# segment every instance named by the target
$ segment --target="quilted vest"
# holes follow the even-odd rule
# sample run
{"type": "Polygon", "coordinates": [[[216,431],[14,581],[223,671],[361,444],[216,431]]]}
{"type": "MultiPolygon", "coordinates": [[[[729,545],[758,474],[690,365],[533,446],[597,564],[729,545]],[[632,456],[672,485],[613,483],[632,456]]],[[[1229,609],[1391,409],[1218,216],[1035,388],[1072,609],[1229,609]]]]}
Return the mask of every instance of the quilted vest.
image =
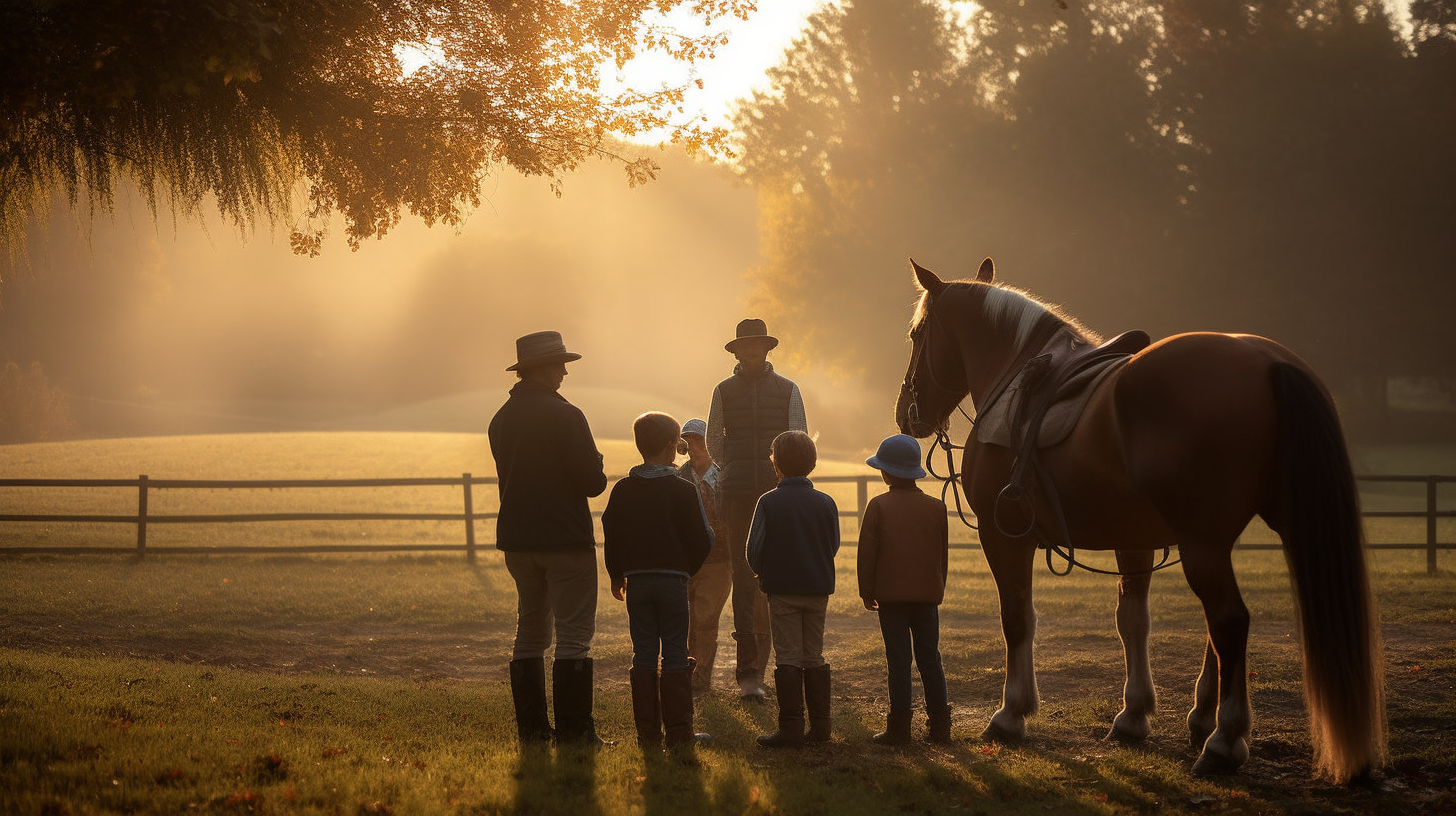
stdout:
{"type": "Polygon", "coordinates": [[[736,374],[718,385],[722,403],[726,465],[722,466],[720,489],[724,494],[757,496],[773,488],[778,482],[769,458],[774,437],[789,429],[790,396],[794,383],[768,369],[758,376],[752,377],[736,374]]]}

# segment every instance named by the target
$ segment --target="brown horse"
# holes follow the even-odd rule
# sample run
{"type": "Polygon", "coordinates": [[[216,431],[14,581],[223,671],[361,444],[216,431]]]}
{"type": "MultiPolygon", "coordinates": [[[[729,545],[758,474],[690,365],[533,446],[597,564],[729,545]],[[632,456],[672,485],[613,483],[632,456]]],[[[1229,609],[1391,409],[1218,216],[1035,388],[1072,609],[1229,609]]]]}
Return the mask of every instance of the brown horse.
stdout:
{"type": "MultiPolygon", "coordinates": [[[[1035,452],[1044,495],[1057,497],[1056,529],[1068,540],[1048,542],[1045,523],[1032,531],[1031,511],[1011,512],[1005,493],[1018,457],[1013,448],[970,438],[966,444],[960,481],[980,524],[981,546],[997,585],[1007,655],[1003,701],[981,736],[998,741],[1018,742],[1039,702],[1033,664],[1032,570],[1037,542],[1114,551],[1121,576],[1116,621],[1126,660],[1124,706],[1107,738],[1136,743],[1148,736],[1155,703],[1148,649],[1151,618],[1147,596],[1155,552],[1176,545],[1187,582],[1203,605],[1208,632],[1203,664],[1187,719],[1199,774],[1231,773],[1247,759],[1250,722],[1246,661],[1249,615],[1232,571],[1231,547],[1255,514],[1282,539],[1299,611],[1304,681],[1317,774],[1341,783],[1366,774],[1386,756],[1379,628],[1369,594],[1358,498],[1341,426],[1329,395],[1304,362],[1280,344],[1252,335],[1189,332],[1153,343],[1099,382],[1067,438],[1035,452]]],[[[911,261],[923,293],[911,326],[912,358],[895,410],[899,429],[914,436],[944,435],[948,417],[966,396],[983,417],[1015,371],[1040,349],[1025,347],[1034,338],[1059,337],[1077,347],[1095,347],[1098,339],[1050,306],[994,282],[994,264],[986,258],[975,281],[946,282],[911,261]]]]}

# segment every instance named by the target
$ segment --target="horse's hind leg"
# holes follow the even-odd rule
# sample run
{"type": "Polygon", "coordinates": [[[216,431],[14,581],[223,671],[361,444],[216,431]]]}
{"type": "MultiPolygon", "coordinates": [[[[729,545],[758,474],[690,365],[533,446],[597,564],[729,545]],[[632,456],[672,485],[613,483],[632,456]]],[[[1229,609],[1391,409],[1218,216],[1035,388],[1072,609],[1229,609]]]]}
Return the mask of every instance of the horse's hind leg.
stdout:
{"type": "Polygon", "coordinates": [[[1232,568],[1229,545],[1213,545],[1184,542],[1181,547],[1184,572],[1190,586],[1203,604],[1209,637],[1203,673],[1198,681],[1196,705],[1189,717],[1191,735],[1196,740],[1207,716],[1206,696],[1211,686],[1210,671],[1216,664],[1218,704],[1213,731],[1203,743],[1201,752],[1192,769],[1196,774],[1206,775],[1232,773],[1246,761],[1248,756],[1247,740],[1251,722],[1248,694],[1246,662],[1249,613],[1242,600],[1232,568]]]}
{"type": "Polygon", "coordinates": [[[1124,708],[1116,717],[1106,739],[1128,744],[1141,743],[1151,731],[1149,716],[1156,708],[1156,696],[1152,681],[1148,643],[1151,629],[1149,594],[1153,556],[1151,551],[1117,551],[1118,570],[1124,574],[1120,579],[1116,621],[1123,647],[1125,666],[1124,708]]]}
{"type": "Polygon", "coordinates": [[[1021,543],[992,542],[990,531],[983,531],[983,551],[998,588],[1001,618],[1006,648],[1006,672],[1002,703],[981,735],[982,739],[1013,744],[1024,738],[1026,717],[1035,712],[1038,700],[1033,658],[1033,649],[1036,621],[1032,598],[1032,570],[1035,548],[1021,543]]]}
{"type": "Polygon", "coordinates": [[[1187,716],[1191,747],[1201,749],[1215,730],[1217,723],[1218,695],[1219,688],[1218,673],[1218,659],[1211,638],[1207,638],[1203,664],[1195,688],[1194,705],[1187,716]]]}

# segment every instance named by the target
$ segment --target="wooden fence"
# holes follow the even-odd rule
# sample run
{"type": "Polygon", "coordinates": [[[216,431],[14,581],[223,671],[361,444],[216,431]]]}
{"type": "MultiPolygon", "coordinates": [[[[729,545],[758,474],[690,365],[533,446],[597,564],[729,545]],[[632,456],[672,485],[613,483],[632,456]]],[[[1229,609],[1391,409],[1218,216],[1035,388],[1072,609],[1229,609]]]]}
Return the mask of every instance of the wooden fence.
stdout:
{"type": "MultiPolygon", "coordinates": [[[[138,494],[136,514],[34,514],[0,513],[0,522],[120,523],[137,526],[136,547],[0,546],[0,555],[44,553],[132,553],[141,558],[149,552],[184,553],[288,553],[447,551],[460,550],[460,543],[406,544],[335,544],[147,547],[148,526],[158,524],[205,524],[292,521],[437,521],[462,523],[465,555],[473,562],[477,552],[475,521],[496,519],[496,513],[474,510],[473,488],[478,485],[495,485],[496,477],[476,477],[467,472],[458,478],[343,479],[331,480],[197,480],[153,479],[143,474],[136,479],[0,479],[0,488],[134,488],[138,494]],[[355,512],[289,512],[230,514],[156,514],[148,511],[149,495],[155,491],[173,490],[432,487],[460,488],[463,498],[462,513],[355,512]]],[[[1368,544],[1370,549],[1426,550],[1428,572],[1437,571],[1437,551],[1456,549],[1456,543],[1438,541],[1438,518],[1456,518],[1456,511],[1438,510],[1438,485],[1456,482],[1456,476],[1381,475],[1356,477],[1361,482],[1425,483],[1425,509],[1406,511],[1364,511],[1366,517],[1426,519],[1426,542],[1368,544]]],[[[815,477],[816,484],[856,484],[855,509],[839,511],[841,517],[859,520],[868,501],[870,485],[881,482],[877,475],[815,477]]],[[[1278,549],[1276,544],[1243,544],[1251,549],[1278,549]]],[[[979,543],[951,544],[955,547],[979,547],[979,543]]]]}

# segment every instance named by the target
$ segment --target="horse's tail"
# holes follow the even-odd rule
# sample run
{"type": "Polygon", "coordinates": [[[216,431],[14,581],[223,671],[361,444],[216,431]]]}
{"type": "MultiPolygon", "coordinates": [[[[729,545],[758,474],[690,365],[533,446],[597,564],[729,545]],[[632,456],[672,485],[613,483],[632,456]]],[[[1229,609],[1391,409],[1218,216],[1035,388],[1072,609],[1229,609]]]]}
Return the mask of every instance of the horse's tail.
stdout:
{"type": "Polygon", "coordinates": [[[1309,373],[1298,366],[1276,362],[1271,375],[1279,413],[1279,454],[1281,478],[1281,535],[1300,614],[1305,701],[1309,710],[1316,773],[1337,782],[1345,782],[1382,764],[1386,754],[1382,652],[1377,616],[1370,595],[1358,494],[1341,425],[1330,397],[1309,373]]]}

